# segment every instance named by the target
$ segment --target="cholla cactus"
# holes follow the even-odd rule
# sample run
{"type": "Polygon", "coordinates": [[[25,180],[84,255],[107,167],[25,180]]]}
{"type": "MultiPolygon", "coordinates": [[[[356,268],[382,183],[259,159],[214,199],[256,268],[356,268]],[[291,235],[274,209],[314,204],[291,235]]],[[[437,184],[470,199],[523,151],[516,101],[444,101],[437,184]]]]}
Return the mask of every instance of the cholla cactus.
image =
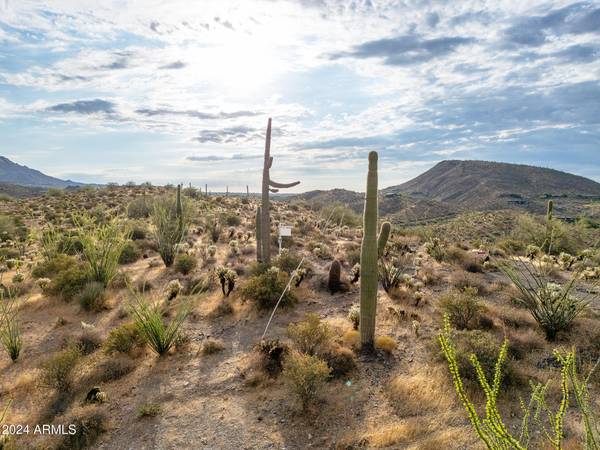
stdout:
{"type": "Polygon", "coordinates": [[[543,251],[538,246],[531,244],[527,246],[526,251],[525,253],[527,258],[532,259],[533,259],[538,256],[543,251]]]}
{"type": "Polygon", "coordinates": [[[565,252],[561,252],[558,258],[558,263],[562,270],[569,270],[575,262],[575,258],[571,255],[565,252]]]}
{"type": "Polygon", "coordinates": [[[225,267],[219,267],[216,272],[222,289],[223,295],[226,297],[228,297],[234,288],[237,277],[237,274],[232,270],[225,267]]]}
{"type": "Polygon", "coordinates": [[[352,324],[354,330],[358,330],[358,329],[360,322],[360,307],[357,305],[353,305],[350,309],[348,314],[348,318],[352,324]]]}
{"type": "Polygon", "coordinates": [[[231,240],[229,243],[230,250],[230,254],[233,256],[236,256],[240,254],[239,244],[237,240],[231,240]]]}
{"type": "Polygon", "coordinates": [[[51,283],[51,279],[47,278],[41,278],[37,280],[37,283],[40,288],[42,291],[47,289],[51,283]]]}
{"type": "Polygon", "coordinates": [[[358,263],[356,263],[352,268],[351,270],[352,276],[351,284],[354,284],[359,280],[360,276],[360,264],[358,263]]]}
{"type": "Polygon", "coordinates": [[[300,268],[298,269],[293,271],[292,273],[292,277],[294,281],[295,288],[299,287],[302,282],[306,276],[307,272],[308,271],[304,268],[300,268]]]}
{"type": "Polygon", "coordinates": [[[217,246],[215,245],[209,245],[207,248],[207,252],[209,257],[213,258],[216,254],[217,250],[217,246]]]}
{"type": "Polygon", "coordinates": [[[179,281],[179,280],[175,279],[168,282],[166,290],[167,290],[167,299],[170,301],[177,297],[177,296],[181,291],[183,287],[179,281]]]}

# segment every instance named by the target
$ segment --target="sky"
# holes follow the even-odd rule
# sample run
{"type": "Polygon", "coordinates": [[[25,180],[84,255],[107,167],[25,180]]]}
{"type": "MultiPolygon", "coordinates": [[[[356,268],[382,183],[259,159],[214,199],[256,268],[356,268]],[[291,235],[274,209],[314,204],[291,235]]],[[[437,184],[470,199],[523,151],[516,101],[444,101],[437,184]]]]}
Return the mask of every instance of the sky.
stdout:
{"type": "Polygon", "coordinates": [[[368,151],[378,150],[380,188],[405,182],[444,159],[478,159],[537,165],[575,173],[600,181],[600,2],[485,0],[456,1],[416,0],[201,0],[197,1],[127,0],[0,0],[0,155],[58,177],[85,182],[134,182],[208,184],[211,191],[259,190],[267,117],[273,117],[271,177],[280,182],[302,181],[299,186],[286,192],[336,188],[364,190],[368,151]]]}

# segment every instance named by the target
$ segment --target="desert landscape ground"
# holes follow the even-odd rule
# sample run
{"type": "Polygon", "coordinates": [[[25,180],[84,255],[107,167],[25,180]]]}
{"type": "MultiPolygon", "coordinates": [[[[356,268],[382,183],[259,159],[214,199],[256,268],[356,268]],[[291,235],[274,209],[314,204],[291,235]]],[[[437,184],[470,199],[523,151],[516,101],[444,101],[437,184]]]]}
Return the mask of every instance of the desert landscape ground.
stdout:
{"type": "MultiPolygon", "coordinates": [[[[377,154],[371,153],[365,193],[359,209],[337,190],[281,198],[242,194],[212,195],[195,187],[136,185],[51,189],[16,199],[5,194],[1,202],[2,318],[1,398],[3,405],[3,449],[170,449],[193,448],[213,449],[504,448],[599,448],[595,417],[600,406],[598,370],[589,375],[600,357],[600,301],[597,284],[600,273],[600,227],[593,199],[563,197],[545,201],[548,209],[544,215],[517,206],[456,213],[436,220],[390,223],[378,218],[377,196],[383,206],[388,200],[377,187],[377,154]],[[278,231],[285,225],[292,229],[278,252],[278,231]],[[573,211],[579,215],[572,219],[559,218],[554,210],[573,211]],[[52,435],[35,429],[40,423],[56,426],[52,435]]],[[[269,156],[266,152],[264,176],[269,190],[269,156]]]]}

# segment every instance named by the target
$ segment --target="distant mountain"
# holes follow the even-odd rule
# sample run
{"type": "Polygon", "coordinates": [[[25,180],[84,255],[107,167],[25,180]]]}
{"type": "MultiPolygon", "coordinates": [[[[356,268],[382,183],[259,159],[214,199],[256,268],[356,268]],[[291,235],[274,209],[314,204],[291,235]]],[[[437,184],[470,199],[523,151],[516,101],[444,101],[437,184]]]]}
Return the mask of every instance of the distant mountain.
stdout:
{"type": "MultiPolygon", "coordinates": [[[[587,178],[555,170],[531,166],[493,162],[448,160],[440,162],[432,168],[408,182],[380,190],[379,210],[381,215],[385,216],[399,224],[411,224],[424,223],[452,217],[462,212],[473,211],[499,210],[517,208],[539,213],[544,212],[547,199],[555,199],[555,208],[558,214],[566,216],[574,216],[587,213],[586,205],[595,200],[600,200],[600,184],[587,178]]],[[[293,197],[318,205],[325,205],[339,203],[347,205],[359,214],[363,210],[364,194],[340,189],[333,189],[326,191],[311,191],[293,197]]]]}
{"type": "Polygon", "coordinates": [[[495,162],[448,160],[439,163],[429,170],[405,183],[383,189],[382,194],[387,197],[402,193],[418,198],[424,198],[452,205],[463,209],[476,210],[490,210],[518,206],[533,210],[539,210],[549,198],[564,199],[563,203],[573,200],[583,200],[600,199],[600,184],[589,179],[556,170],[531,166],[495,162]]]}
{"type": "Polygon", "coordinates": [[[63,180],[46,175],[39,171],[26,166],[17,164],[11,161],[7,157],[0,156],[0,183],[4,183],[21,186],[43,188],[61,188],[82,186],[85,184],[67,180],[63,180]]]}

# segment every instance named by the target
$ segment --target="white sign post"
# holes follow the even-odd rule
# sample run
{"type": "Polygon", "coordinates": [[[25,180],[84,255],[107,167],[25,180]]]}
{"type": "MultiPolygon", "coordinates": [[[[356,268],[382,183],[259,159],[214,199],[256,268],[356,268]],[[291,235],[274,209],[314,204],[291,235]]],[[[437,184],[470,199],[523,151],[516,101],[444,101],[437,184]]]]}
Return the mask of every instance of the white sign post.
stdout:
{"type": "Polygon", "coordinates": [[[278,230],[278,234],[279,234],[278,238],[279,248],[279,254],[281,254],[282,246],[282,238],[285,237],[291,237],[292,233],[292,227],[288,225],[279,225],[278,230]]]}

